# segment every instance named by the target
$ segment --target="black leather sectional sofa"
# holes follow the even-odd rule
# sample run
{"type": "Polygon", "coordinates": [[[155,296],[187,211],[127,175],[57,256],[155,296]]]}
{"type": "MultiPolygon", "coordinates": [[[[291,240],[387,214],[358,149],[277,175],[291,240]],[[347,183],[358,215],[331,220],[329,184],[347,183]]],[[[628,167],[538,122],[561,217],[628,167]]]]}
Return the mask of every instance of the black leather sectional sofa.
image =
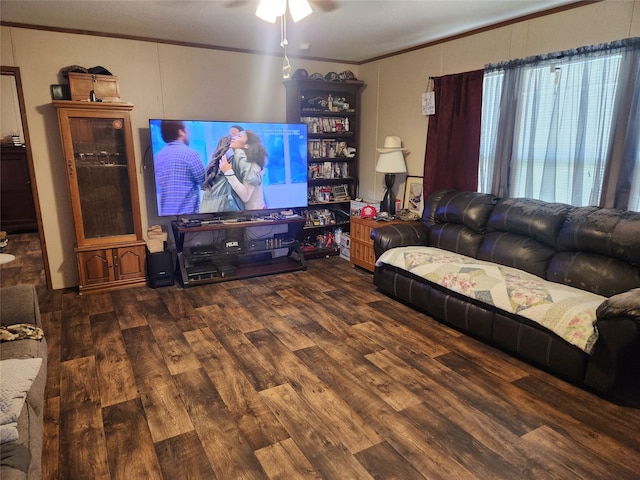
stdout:
{"type": "Polygon", "coordinates": [[[375,228],[372,235],[377,260],[386,250],[411,245],[427,246],[518,269],[549,281],[566,285],[605,297],[597,308],[595,324],[597,339],[589,352],[575,346],[544,326],[520,315],[497,307],[476,297],[472,298],[415,274],[411,269],[378,261],[374,273],[374,283],[382,291],[415,307],[438,319],[576,384],[580,384],[602,392],[610,392],[620,381],[640,372],[640,213],[594,207],[578,207],[529,199],[501,199],[489,194],[441,189],[427,198],[421,224],[396,224],[375,228]]]}

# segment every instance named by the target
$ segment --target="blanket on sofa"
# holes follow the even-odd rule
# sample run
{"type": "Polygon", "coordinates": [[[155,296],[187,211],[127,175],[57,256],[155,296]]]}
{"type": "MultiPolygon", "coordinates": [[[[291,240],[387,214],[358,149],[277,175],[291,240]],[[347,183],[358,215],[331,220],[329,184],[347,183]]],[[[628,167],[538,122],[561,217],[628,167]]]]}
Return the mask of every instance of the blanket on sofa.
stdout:
{"type": "Polygon", "coordinates": [[[30,358],[26,359],[8,359],[0,361],[0,443],[16,441],[18,438],[17,419],[22,409],[28,392],[40,369],[42,362],[42,358],[30,358]]]}
{"type": "Polygon", "coordinates": [[[416,246],[394,248],[382,253],[375,265],[388,264],[407,271],[429,281],[466,296],[494,306],[504,311],[524,317],[550,330],[571,344],[590,354],[598,337],[596,325],[596,309],[607,298],[565,285],[548,281],[518,269],[476,259],[433,247],[416,246]]]}

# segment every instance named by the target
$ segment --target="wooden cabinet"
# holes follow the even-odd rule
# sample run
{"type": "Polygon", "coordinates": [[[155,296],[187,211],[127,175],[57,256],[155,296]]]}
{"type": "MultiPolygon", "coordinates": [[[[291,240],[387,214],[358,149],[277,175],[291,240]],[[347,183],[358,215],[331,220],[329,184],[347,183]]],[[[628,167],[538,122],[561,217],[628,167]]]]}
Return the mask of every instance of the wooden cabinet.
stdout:
{"type": "Polygon", "coordinates": [[[374,271],[376,258],[373,246],[373,241],[370,237],[372,230],[389,225],[397,223],[406,223],[400,220],[394,220],[386,222],[369,219],[364,219],[357,217],[351,217],[351,225],[350,234],[351,238],[350,249],[350,263],[354,266],[358,266],[372,272],[374,271]]]}
{"type": "Polygon", "coordinates": [[[2,145],[0,158],[1,162],[0,169],[0,196],[0,229],[9,233],[37,231],[38,227],[34,200],[29,172],[26,149],[24,146],[2,145]]]}
{"type": "Polygon", "coordinates": [[[134,107],[130,104],[69,101],[54,101],[58,114],[75,230],[75,242],[80,278],[79,292],[120,288],[145,283],[145,253],[142,232],[130,113],[134,107]]]}
{"type": "Polygon", "coordinates": [[[333,241],[336,227],[346,231],[349,227],[348,213],[350,200],[357,196],[360,111],[360,92],[365,83],[359,81],[347,82],[330,82],[321,80],[299,79],[285,80],[287,107],[287,123],[306,123],[308,133],[308,209],[304,212],[307,220],[303,229],[304,255],[308,258],[339,254],[339,248],[333,241]]]}
{"type": "Polygon", "coordinates": [[[130,285],[131,280],[136,284],[140,278],[145,276],[145,245],[143,241],[138,245],[127,245],[122,247],[85,250],[77,249],[78,265],[81,285],[83,293],[95,289],[102,290],[106,286],[123,285],[130,285]]]}

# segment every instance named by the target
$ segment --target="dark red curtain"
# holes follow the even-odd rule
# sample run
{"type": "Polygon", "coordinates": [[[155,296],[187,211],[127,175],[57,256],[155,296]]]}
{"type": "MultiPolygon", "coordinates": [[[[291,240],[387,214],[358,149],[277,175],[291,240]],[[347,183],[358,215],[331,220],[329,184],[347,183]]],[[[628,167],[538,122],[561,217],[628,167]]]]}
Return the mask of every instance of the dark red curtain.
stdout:
{"type": "Polygon", "coordinates": [[[468,191],[477,191],[481,122],[483,70],[434,78],[434,84],[436,113],[429,118],[425,156],[423,181],[425,198],[431,193],[442,188],[452,188],[468,191]]]}

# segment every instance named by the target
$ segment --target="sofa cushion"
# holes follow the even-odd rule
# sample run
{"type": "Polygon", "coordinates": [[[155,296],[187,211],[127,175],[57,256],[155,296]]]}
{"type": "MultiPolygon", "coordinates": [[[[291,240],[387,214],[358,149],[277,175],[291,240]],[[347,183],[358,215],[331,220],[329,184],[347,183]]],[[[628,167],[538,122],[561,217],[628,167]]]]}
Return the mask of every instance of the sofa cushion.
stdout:
{"type": "Polygon", "coordinates": [[[563,224],[567,213],[572,207],[568,205],[557,203],[551,203],[529,199],[516,198],[512,199],[501,199],[494,208],[487,223],[487,232],[478,251],[477,258],[520,269],[541,277],[546,278],[548,266],[555,252],[555,239],[563,224]]]}
{"type": "Polygon", "coordinates": [[[423,212],[422,217],[422,222],[425,226],[429,227],[435,224],[436,220],[435,219],[436,211],[442,199],[456,191],[452,189],[442,189],[436,191],[431,194],[425,199],[423,212]]]}
{"type": "Polygon", "coordinates": [[[472,257],[476,257],[484,239],[484,236],[461,224],[448,223],[434,225],[430,230],[429,235],[429,245],[435,247],[463,254],[472,257]]]}
{"type": "Polygon", "coordinates": [[[0,360],[3,360],[15,358],[44,358],[47,354],[47,345],[44,339],[40,340],[22,340],[10,342],[3,342],[0,348],[0,360]]]}
{"type": "Polygon", "coordinates": [[[569,213],[558,235],[557,246],[563,250],[588,252],[613,257],[636,266],[640,266],[640,213],[631,211],[593,207],[576,207],[569,213]]]}
{"type": "Polygon", "coordinates": [[[606,209],[591,207],[577,207],[568,212],[566,219],[558,235],[557,246],[560,251],[555,256],[548,270],[547,279],[563,283],[606,296],[612,296],[640,286],[640,220],[640,213],[636,212],[612,209],[606,209]]]}
{"type": "Polygon", "coordinates": [[[574,207],[559,203],[550,203],[534,199],[513,198],[509,199],[501,199],[493,210],[487,224],[487,231],[507,232],[531,238],[550,247],[555,247],[557,235],[564,223],[567,213],[574,207]]]}
{"type": "Polygon", "coordinates": [[[33,359],[10,359],[0,361],[0,376],[3,380],[0,383],[0,443],[13,442],[18,440],[18,432],[17,425],[18,417],[23,408],[28,393],[41,368],[42,362],[41,358],[33,359]]]}
{"type": "Polygon", "coordinates": [[[375,264],[379,267],[387,263],[433,283],[508,313],[521,316],[547,329],[587,353],[591,352],[598,337],[596,326],[596,309],[606,299],[601,296],[564,285],[548,281],[520,270],[477,259],[431,247],[410,246],[394,248],[385,252],[375,264]]]}
{"type": "Polygon", "coordinates": [[[492,232],[486,234],[476,256],[478,259],[492,262],[526,271],[542,278],[546,277],[547,270],[555,251],[554,249],[529,237],[506,232],[492,232]]]}
{"type": "Polygon", "coordinates": [[[462,192],[452,191],[442,197],[434,214],[436,223],[454,223],[463,225],[477,233],[484,233],[489,218],[498,199],[494,196],[489,194],[483,194],[472,192],[462,192]]]}
{"type": "Polygon", "coordinates": [[[425,209],[425,225],[430,226],[429,237],[429,245],[475,257],[482,242],[487,221],[497,201],[496,197],[492,195],[469,192],[460,192],[452,190],[443,190],[434,196],[430,196],[428,204],[425,209]],[[426,214],[428,209],[430,215],[426,214]]]}
{"type": "Polygon", "coordinates": [[[17,285],[0,288],[0,321],[1,325],[7,325],[23,323],[34,324],[41,327],[41,323],[40,314],[35,287],[31,285],[17,285]]]}
{"type": "Polygon", "coordinates": [[[553,258],[550,264],[546,278],[551,281],[565,284],[607,297],[628,291],[631,288],[640,288],[640,269],[622,261],[600,255],[580,252],[558,252],[553,258]]]}

